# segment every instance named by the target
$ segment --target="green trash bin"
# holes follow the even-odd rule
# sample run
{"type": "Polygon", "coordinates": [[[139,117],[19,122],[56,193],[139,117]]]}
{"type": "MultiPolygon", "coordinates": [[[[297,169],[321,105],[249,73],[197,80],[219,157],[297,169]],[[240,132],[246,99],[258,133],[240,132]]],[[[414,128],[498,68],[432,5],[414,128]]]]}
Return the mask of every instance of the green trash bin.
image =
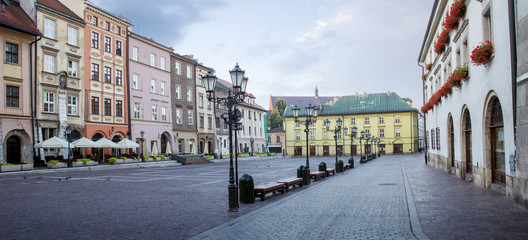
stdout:
{"type": "Polygon", "coordinates": [[[250,175],[246,174],[243,174],[239,180],[239,194],[240,202],[242,203],[246,203],[250,204],[255,202],[254,191],[254,183],[253,179],[250,175]]]}
{"type": "Polygon", "coordinates": [[[305,166],[301,165],[297,170],[297,178],[302,178],[302,172],[303,174],[302,169],[302,168],[305,166]]]}
{"type": "Polygon", "coordinates": [[[303,185],[309,185],[310,183],[310,172],[309,168],[304,167],[306,166],[301,166],[302,180],[303,178],[303,185]]]}
{"type": "Polygon", "coordinates": [[[344,170],[344,164],[342,160],[340,160],[338,161],[338,165],[336,171],[337,172],[343,172],[344,170]]]}
{"type": "Polygon", "coordinates": [[[349,157],[348,163],[350,164],[350,168],[354,168],[354,160],[352,156],[350,159],[349,157]]]}
{"type": "Polygon", "coordinates": [[[325,173],[324,175],[327,176],[326,169],[327,171],[327,166],[325,162],[321,162],[319,165],[319,166],[318,170],[325,173]]]}

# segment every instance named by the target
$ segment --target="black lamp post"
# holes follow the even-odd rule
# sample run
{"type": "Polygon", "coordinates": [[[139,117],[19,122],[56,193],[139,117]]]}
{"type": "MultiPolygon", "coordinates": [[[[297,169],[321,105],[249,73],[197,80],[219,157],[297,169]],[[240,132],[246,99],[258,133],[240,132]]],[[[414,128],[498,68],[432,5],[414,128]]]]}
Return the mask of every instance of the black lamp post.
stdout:
{"type": "Polygon", "coordinates": [[[324,122],[325,127],[326,125],[327,131],[334,132],[335,146],[335,151],[336,149],[335,157],[336,161],[335,162],[335,167],[336,171],[339,171],[338,164],[338,154],[337,149],[338,151],[337,144],[337,134],[341,131],[342,121],[339,117],[336,121],[336,125],[334,129],[335,130],[330,130],[330,120],[326,119],[324,122]]]}
{"type": "Polygon", "coordinates": [[[254,148],[253,150],[254,144],[254,139],[252,138],[250,139],[251,149],[251,153],[250,153],[252,157],[254,153],[254,148]]]}
{"type": "Polygon", "coordinates": [[[362,156],[363,150],[362,139],[366,138],[365,137],[365,131],[363,130],[359,133],[361,134],[360,137],[360,163],[364,163],[365,162],[363,158],[363,154],[362,156]]]}
{"type": "Polygon", "coordinates": [[[219,137],[220,142],[219,146],[220,144],[220,152],[219,150],[220,154],[219,158],[222,159],[222,137],[219,137]]]}
{"type": "MultiPolygon", "coordinates": [[[[304,121],[296,119],[299,117],[300,108],[296,106],[295,105],[292,109],[293,114],[295,118],[295,122],[300,124],[304,124],[305,128],[304,132],[306,133],[306,174],[310,174],[309,163],[309,140],[308,142],[309,136],[309,126],[315,124],[317,116],[318,116],[320,110],[318,106],[312,106],[310,103],[309,105],[305,107],[306,111],[306,118],[304,121]]],[[[310,184],[310,181],[306,182],[302,183],[304,184],[310,184]]]]}
{"type": "Polygon", "coordinates": [[[142,130],[140,133],[141,148],[141,152],[140,157],[141,157],[141,161],[143,161],[144,151],[143,147],[144,143],[144,136],[145,132],[142,130]]]}
{"type": "Polygon", "coordinates": [[[352,149],[354,137],[355,139],[357,136],[357,128],[358,127],[354,126],[351,128],[351,132],[350,135],[347,135],[347,129],[348,131],[347,127],[344,128],[344,132],[345,134],[343,135],[348,136],[352,137],[351,138],[351,155],[350,160],[354,161],[353,160],[353,153],[352,149]]]}
{"type": "Polygon", "coordinates": [[[235,106],[244,101],[246,88],[248,80],[248,78],[244,77],[245,71],[241,70],[237,62],[237,64],[234,69],[230,71],[231,81],[232,81],[233,91],[228,91],[228,96],[223,98],[215,96],[214,92],[216,87],[217,77],[210,71],[206,74],[202,76],[202,79],[206,89],[207,95],[207,99],[216,103],[221,104],[227,107],[228,113],[224,115],[224,119],[229,126],[229,143],[230,159],[229,176],[228,195],[229,211],[235,211],[238,209],[237,186],[235,185],[235,181],[233,163],[233,148],[232,144],[233,134],[233,129],[234,125],[237,125],[240,120],[241,116],[238,111],[235,111],[235,106]]]}
{"type": "Polygon", "coordinates": [[[68,150],[67,165],[68,167],[72,167],[72,164],[70,156],[71,154],[70,155],[70,150],[71,134],[72,130],[70,126],[67,126],[65,131],[66,133],[66,135],[68,143],[68,150]]]}
{"type": "MultiPolygon", "coordinates": [[[[366,133],[366,137],[365,150],[365,154],[367,149],[366,146],[370,146],[369,145],[368,143],[371,138],[371,134],[370,133],[366,133]]],[[[366,153],[366,157],[368,161],[368,156],[366,153]]],[[[370,151],[371,151],[370,147],[369,150],[370,151]]]]}

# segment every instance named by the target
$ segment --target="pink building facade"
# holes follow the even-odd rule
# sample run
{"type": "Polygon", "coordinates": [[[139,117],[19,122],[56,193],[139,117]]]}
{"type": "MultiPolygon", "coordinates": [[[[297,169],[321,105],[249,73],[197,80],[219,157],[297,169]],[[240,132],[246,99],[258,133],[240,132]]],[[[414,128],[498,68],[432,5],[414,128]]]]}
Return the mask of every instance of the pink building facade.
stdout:
{"type": "Polygon", "coordinates": [[[129,59],[128,57],[129,75],[129,98],[132,140],[137,142],[140,146],[139,152],[143,151],[144,155],[168,154],[174,152],[173,144],[172,129],[171,88],[170,55],[173,49],[141,36],[134,33],[130,33],[128,43],[129,59]],[[143,131],[143,137],[140,135],[143,131]]]}

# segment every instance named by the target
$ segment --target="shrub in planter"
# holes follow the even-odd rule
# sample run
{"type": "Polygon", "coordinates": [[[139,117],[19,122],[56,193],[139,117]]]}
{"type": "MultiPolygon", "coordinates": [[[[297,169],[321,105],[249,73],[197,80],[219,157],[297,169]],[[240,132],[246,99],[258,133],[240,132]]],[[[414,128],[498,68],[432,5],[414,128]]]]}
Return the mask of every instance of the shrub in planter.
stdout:
{"type": "Polygon", "coordinates": [[[112,158],[108,158],[108,162],[111,164],[113,164],[117,162],[117,158],[113,157],[112,158]]]}
{"type": "Polygon", "coordinates": [[[129,159],[126,157],[120,157],[121,159],[125,160],[129,159]]]}
{"type": "Polygon", "coordinates": [[[485,41],[475,48],[472,52],[471,56],[471,60],[474,64],[475,66],[484,65],[484,66],[487,64],[491,57],[494,52],[493,44],[489,41],[485,41]]]}
{"type": "Polygon", "coordinates": [[[161,160],[165,160],[166,158],[166,156],[162,155],[160,155],[161,160]]]}
{"type": "Polygon", "coordinates": [[[157,160],[158,157],[154,155],[152,156],[150,157],[152,157],[154,161],[158,161],[157,160]]]}
{"type": "Polygon", "coordinates": [[[47,162],[50,163],[54,165],[55,165],[60,161],[56,160],[51,160],[47,162]]]}
{"type": "Polygon", "coordinates": [[[149,156],[144,156],[142,161],[145,162],[149,159],[149,156]]]}

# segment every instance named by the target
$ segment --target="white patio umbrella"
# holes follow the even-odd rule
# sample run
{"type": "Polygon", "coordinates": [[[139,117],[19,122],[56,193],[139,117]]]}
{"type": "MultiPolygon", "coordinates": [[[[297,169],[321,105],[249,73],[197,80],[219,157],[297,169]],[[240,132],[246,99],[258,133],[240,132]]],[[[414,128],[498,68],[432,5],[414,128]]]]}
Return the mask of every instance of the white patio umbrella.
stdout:
{"type": "MultiPolygon", "coordinates": [[[[99,147],[99,144],[91,140],[84,137],[81,138],[76,140],[77,141],[72,142],[75,146],[75,148],[91,148],[95,148],[99,147]]],[[[83,158],[85,155],[84,149],[83,150],[83,158]]]]}
{"type": "MultiPolygon", "coordinates": [[[[59,148],[57,149],[64,148],[68,148],[68,143],[66,140],[56,137],[58,136],[53,136],[55,137],[50,138],[39,143],[35,144],[35,148],[59,148]]],[[[74,148],[75,145],[72,143],[70,143],[70,148],[74,148]]]]}
{"type": "Polygon", "coordinates": [[[122,148],[138,148],[140,145],[137,143],[130,140],[126,138],[125,138],[116,144],[119,146],[117,147],[122,148]]]}
{"type": "Polygon", "coordinates": [[[157,148],[157,144],[155,141],[152,146],[152,153],[150,154],[155,155],[157,156],[158,154],[157,148]]]}
{"type": "Polygon", "coordinates": [[[166,154],[172,154],[170,143],[170,141],[167,141],[166,148],[166,154]]]}
{"type": "MultiPolygon", "coordinates": [[[[119,146],[115,143],[105,138],[102,138],[98,140],[95,142],[99,144],[99,147],[97,148],[119,148],[119,146]]],[[[102,158],[104,162],[104,152],[102,158]]]]}

